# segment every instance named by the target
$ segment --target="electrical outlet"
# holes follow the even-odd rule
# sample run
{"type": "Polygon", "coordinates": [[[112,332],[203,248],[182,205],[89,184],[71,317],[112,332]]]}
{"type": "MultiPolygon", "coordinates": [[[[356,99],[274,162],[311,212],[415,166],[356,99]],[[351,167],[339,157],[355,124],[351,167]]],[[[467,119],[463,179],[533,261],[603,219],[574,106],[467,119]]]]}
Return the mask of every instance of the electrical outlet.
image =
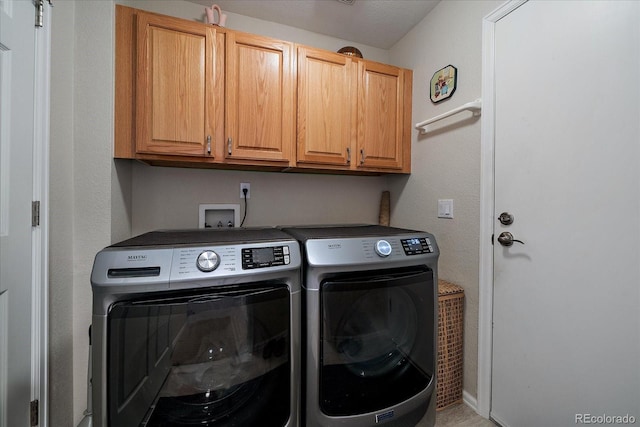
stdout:
{"type": "Polygon", "coordinates": [[[247,191],[246,196],[247,199],[250,198],[250,183],[241,183],[240,186],[240,198],[245,198],[244,189],[248,190],[247,191]]]}

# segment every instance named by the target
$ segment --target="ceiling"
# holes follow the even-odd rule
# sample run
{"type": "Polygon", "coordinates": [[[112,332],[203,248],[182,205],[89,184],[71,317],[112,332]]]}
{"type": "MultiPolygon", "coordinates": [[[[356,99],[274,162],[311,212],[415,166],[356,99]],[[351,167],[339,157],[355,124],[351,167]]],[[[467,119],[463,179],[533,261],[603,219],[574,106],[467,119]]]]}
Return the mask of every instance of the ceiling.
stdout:
{"type": "Polygon", "coordinates": [[[350,0],[188,0],[195,3],[210,7],[212,3],[218,4],[224,13],[225,11],[295,27],[318,33],[383,49],[389,49],[405,35],[433,9],[440,0],[353,0],[353,4],[344,4],[350,0]]]}

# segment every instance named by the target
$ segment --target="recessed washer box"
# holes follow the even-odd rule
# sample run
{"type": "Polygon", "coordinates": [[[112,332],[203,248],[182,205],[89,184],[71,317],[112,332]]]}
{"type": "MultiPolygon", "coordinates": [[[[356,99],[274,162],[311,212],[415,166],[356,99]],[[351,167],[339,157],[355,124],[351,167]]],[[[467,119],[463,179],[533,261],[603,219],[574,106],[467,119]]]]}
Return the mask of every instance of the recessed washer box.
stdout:
{"type": "Polygon", "coordinates": [[[199,204],[199,228],[222,228],[239,227],[239,216],[240,204],[199,204]]]}

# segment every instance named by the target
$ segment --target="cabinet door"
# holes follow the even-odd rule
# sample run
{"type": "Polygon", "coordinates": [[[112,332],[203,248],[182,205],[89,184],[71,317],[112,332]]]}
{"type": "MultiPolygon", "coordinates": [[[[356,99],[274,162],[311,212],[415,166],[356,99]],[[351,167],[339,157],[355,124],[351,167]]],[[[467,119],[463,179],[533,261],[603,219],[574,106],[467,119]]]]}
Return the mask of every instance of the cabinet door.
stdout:
{"type": "Polygon", "coordinates": [[[295,124],[294,107],[294,87],[292,53],[292,44],[263,37],[235,32],[227,32],[226,61],[226,117],[227,145],[226,158],[230,163],[262,160],[279,164],[285,162],[293,165],[295,124]]]}
{"type": "Polygon", "coordinates": [[[297,132],[297,160],[299,164],[336,165],[349,168],[356,135],[356,90],[357,66],[349,57],[331,52],[299,46],[297,52],[298,71],[297,132]]]}
{"type": "Polygon", "coordinates": [[[358,114],[357,127],[358,168],[389,169],[401,169],[403,165],[404,86],[404,70],[399,68],[369,61],[359,61],[358,114]]]}
{"type": "Polygon", "coordinates": [[[136,152],[141,153],[201,156],[211,156],[214,125],[214,88],[215,28],[211,26],[175,18],[139,12],[137,19],[136,118],[136,152]]]}

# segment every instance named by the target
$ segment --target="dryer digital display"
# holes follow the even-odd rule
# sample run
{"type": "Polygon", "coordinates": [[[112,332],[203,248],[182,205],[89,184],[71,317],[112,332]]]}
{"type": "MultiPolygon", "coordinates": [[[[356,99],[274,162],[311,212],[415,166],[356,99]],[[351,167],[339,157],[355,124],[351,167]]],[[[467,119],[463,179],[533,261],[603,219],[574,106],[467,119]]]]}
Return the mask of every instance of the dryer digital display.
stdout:
{"type": "Polygon", "coordinates": [[[404,251],[406,255],[416,255],[429,253],[433,253],[433,248],[429,239],[430,238],[410,238],[408,239],[402,239],[401,241],[404,251]]]}

